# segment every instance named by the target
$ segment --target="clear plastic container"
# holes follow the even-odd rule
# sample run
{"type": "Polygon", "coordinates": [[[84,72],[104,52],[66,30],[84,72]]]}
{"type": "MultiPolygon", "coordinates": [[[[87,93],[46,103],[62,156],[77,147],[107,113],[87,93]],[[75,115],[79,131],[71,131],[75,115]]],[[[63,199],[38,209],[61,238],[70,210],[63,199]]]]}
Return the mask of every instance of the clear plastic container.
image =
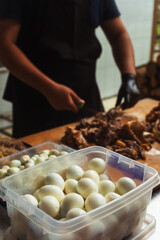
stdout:
{"type": "MultiPolygon", "coordinates": [[[[41,152],[42,150],[49,149],[47,150],[55,149],[59,151],[60,152],[65,151],[69,153],[70,152],[74,151],[75,150],[71,148],[64,145],[60,145],[53,142],[50,142],[48,141],[35,146],[16,153],[5,157],[0,159],[0,168],[1,168],[6,165],[10,165],[10,162],[15,159],[19,160],[23,155],[30,155],[30,157],[41,152]]],[[[6,203],[1,198],[0,201],[0,219],[2,219],[6,222],[9,223],[9,221],[6,210],[6,203]]],[[[1,182],[1,178],[0,180],[1,182]]]]}
{"type": "Polygon", "coordinates": [[[156,225],[156,221],[154,217],[152,215],[148,214],[146,214],[145,218],[141,225],[134,231],[128,236],[123,240],[138,240],[147,239],[155,230],[156,225]]]}
{"type": "Polygon", "coordinates": [[[1,181],[0,191],[0,195],[7,203],[8,214],[11,220],[11,226],[14,236],[21,240],[30,240],[34,239],[43,240],[96,240],[120,240],[127,236],[141,227],[146,217],[146,213],[147,207],[150,201],[153,188],[159,184],[159,176],[156,170],[104,148],[95,146],[73,152],[54,160],[50,160],[23,171],[7,178],[1,181]],[[41,184],[41,180],[47,175],[52,172],[57,172],[63,174],[70,165],[77,164],[86,170],[88,163],[93,157],[100,157],[106,161],[106,166],[105,173],[110,176],[112,181],[116,181],[123,176],[127,176],[133,179],[136,183],[137,187],[119,198],[105,205],[91,211],[86,214],[70,220],[64,221],[55,220],[45,213],[25,200],[21,195],[28,193],[33,194],[34,191],[38,189],[41,184]]]}
{"type": "Polygon", "coordinates": [[[39,153],[43,150],[47,149],[51,150],[52,149],[56,149],[60,151],[65,151],[70,152],[75,151],[75,150],[65,145],[60,145],[53,142],[48,141],[26,149],[18,152],[14,154],[7,156],[3,158],[0,158],[0,168],[1,168],[5,165],[10,165],[10,162],[15,159],[19,160],[23,155],[28,155],[32,156],[39,153]]]}
{"type": "MultiPolygon", "coordinates": [[[[141,226],[138,228],[128,236],[123,240],[140,240],[145,239],[153,233],[155,229],[155,225],[156,223],[155,219],[152,215],[148,214],[147,214],[141,226]]],[[[11,227],[10,227],[5,231],[3,240],[18,240],[17,238],[15,239],[12,233],[11,227]]]]}

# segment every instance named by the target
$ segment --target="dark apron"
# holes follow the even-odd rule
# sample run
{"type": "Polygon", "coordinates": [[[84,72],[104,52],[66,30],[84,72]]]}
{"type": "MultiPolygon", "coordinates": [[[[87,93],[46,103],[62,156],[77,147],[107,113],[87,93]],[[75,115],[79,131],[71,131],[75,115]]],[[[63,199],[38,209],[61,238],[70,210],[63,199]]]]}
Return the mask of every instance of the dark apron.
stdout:
{"type": "MultiPolygon", "coordinates": [[[[93,109],[98,112],[100,111],[104,111],[101,101],[95,78],[95,72],[96,60],[99,56],[101,52],[101,47],[95,35],[95,31],[90,19],[90,0],[48,0],[48,3],[43,23],[40,30],[39,37],[36,48],[34,50],[32,60],[35,65],[56,82],[66,85],[75,91],[86,102],[86,106],[93,109]]],[[[14,124],[13,129],[13,136],[17,138],[30,134],[73,122],[78,121],[82,118],[92,116],[94,112],[81,111],[77,114],[69,111],[57,111],[52,108],[44,97],[40,93],[19,81],[20,80],[15,80],[14,86],[12,88],[14,92],[13,105],[13,120],[14,124]]]]}

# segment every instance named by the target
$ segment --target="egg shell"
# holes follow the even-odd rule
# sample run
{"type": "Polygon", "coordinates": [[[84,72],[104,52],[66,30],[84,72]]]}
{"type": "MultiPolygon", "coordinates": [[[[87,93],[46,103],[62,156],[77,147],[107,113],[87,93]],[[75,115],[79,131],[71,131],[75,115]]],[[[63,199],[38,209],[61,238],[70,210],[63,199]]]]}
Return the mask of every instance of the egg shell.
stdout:
{"type": "Polygon", "coordinates": [[[135,187],[136,189],[136,183],[131,178],[127,177],[121,177],[116,183],[116,189],[119,194],[122,195],[134,189],[135,187]]]}
{"type": "Polygon", "coordinates": [[[45,157],[41,156],[40,158],[40,156],[36,159],[35,164],[38,164],[44,162],[46,160],[45,157]]]}
{"type": "Polygon", "coordinates": [[[25,199],[35,206],[38,206],[38,201],[37,200],[33,195],[29,194],[24,194],[26,195],[23,195],[24,200],[25,199]]]}
{"type": "Polygon", "coordinates": [[[37,158],[40,156],[38,154],[34,154],[31,158],[34,158],[32,157],[37,158]]]}
{"type": "Polygon", "coordinates": [[[58,157],[54,155],[49,155],[49,159],[48,157],[49,161],[50,159],[54,159],[58,157]]]}
{"type": "Polygon", "coordinates": [[[44,158],[45,160],[48,159],[48,154],[47,154],[43,152],[44,153],[40,153],[39,156],[40,157],[44,158]]]}
{"type": "Polygon", "coordinates": [[[19,167],[20,171],[24,170],[25,166],[23,165],[22,165],[19,167]]]}
{"type": "Polygon", "coordinates": [[[49,149],[45,149],[40,152],[43,153],[44,153],[48,155],[50,154],[50,150],[49,149]]]}
{"type": "Polygon", "coordinates": [[[115,186],[113,182],[109,180],[103,180],[99,182],[98,189],[99,193],[103,195],[104,196],[108,193],[110,192],[114,192],[115,190],[115,186]]]}
{"type": "Polygon", "coordinates": [[[80,195],[76,193],[70,193],[66,195],[62,201],[61,204],[60,214],[61,218],[67,217],[66,216],[67,214],[70,209],[75,208],[81,208],[81,210],[84,206],[84,200],[81,195],[80,195]]]}
{"type": "Polygon", "coordinates": [[[21,156],[20,160],[22,164],[25,164],[28,159],[29,161],[30,157],[29,155],[24,155],[22,156],[21,156]]]}
{"type": "Polygon", "coordinates": [[[6,176],[7,172],[8,171],[4,169],[0,169],[0,179],[2,179],[6,176]]]}
{"type": "Polygon", "coordinates": [[[103,173],[99,175],[100,181],[105,180],[111,180],[109,176],[106,174],[103,173]]]}
{"type": "Polygon", "coordinates": [[[93,193],[89,195],[85,201],[85,208],[87,212],[99,207],[105,205],[106,203],[106,201],[104,197],[99,193],[93,193]]]}
{"type": "Polygon", "coordinates": [[[45,179],[45,184],[48,185],[55,185],[61,189],[63,192],[64,188],[64,184],[65,186],[63,178],[57,173],[51,173],[47,175],[45,179]]]}
{"type": "Polygon", "coordinates": [[[74,179],[68,179],[65,181],[65,185],[64,190],[66,194],[74,192],[77,193],[76,187],[77,188],[78,181],[74,179]]]}
{"type": "Polygon", "coordinates": [[[49,156],[50,155],[53,155],[58,156],[59,154],[59,150],[55,149],[51,149],[50,152],[49,156]]]}
{"type": "Polygon", "coordinates": [[[35,165],[33,161],[33,163],[31,162],[27,162],[24,167],[25,169],[28,168],[33,167],[35,165]]]}
{"type": "Polygon", "coordinates": [[[58,156],[67,155],[69,153],[66,151],[60,151],[60,152],[58,156]]]}
{"type": "Polygon", "coordinates": [[[35,164],[34,160],[30,158],[31,159],[27,160],[27,163],[31,163],[31,164],[35,165],[35,164]]]}
{"type": "Polygon", "coordinates": [[[91,178],[94,182],[95,180],[96,184],[98,184],[100,179],[99,180],[99,176],[97,172],[93,170],[87,170],[87,172],[86,170],[82,176],[82,178],[91,178]]]}
{"type": "Polygon", "coordinates": [[[40,200],[46,196],[51,196],[55,197],[60,203],[62,201],[64,197],[64,193],[63,192],[59,187],[52,185],[46,185],[42,187],[41,187],[38,192],[38,196],[40,200]]]}
{"type": "Polygon", "coordinates": [[[30,159],[34,161],[34,163],[37,159],[37,157],[31,157],[30,159]]]}
{"type": "Polygon", "coordinates": [[[120,195],[114,192],[110,192],[105,195],[106,203],[107,203],[116,199],[120,197],[120,195]]]}
{"type": "Polygon", "coordinates": [[[88,165],[88,169],[90,170],[94,170],[99,174],[103,173],[105,170],[106,164],[104,160],[103,159],[96,157],[98,158],[94,158],[89,161],[88,165]]]}
{"type": "Polygon", "coordinates": [[[19,172],[21,170],[17,167],[12,167],[7,170],[7,174],[8,176],[19,172]]]}
{"type": "Polygon", "coordinates": [[[5,165],[0,169],[8,170],[10,167],[11,166],[5,165]]]}
{"type": "Polygon", "coordinates": [[[86,199],[90,194],[94,192],[98,192],[98,187],[96,183],[91,179],[89,178],[83,178],[79,180],[77,185],[77,189],[76,187],[78,193],[84,198],[86,199]]]}
{"type": "Polygon", "coordinates": [[[20,167],[21,165],[21,161],[19,160],[15,160],[17,159],[13,160],[10,162],[10,167],[20,167]]]}
{"type": "Polygon", "coordinates": [[[49,215],[54,218],[59,214],[59,210],[60,206],[58,201],[55,197],[51,196],[45,196],[39,203],[39,208],[49,215]]]}
{"type": "Polygon", "coordinates": [[[67,221],[69,219],[70,219],[80,216],[86,214],[86,211],[80,208],[73,208],[69,210],[66,216],[67,221]]]}
{"type": "Polygon", "coordinates": [[[38,196],[38,193],[39,189],[37,189],[33,194],[33,196],[37,199],[38,203],[40,200],[38,196]]]}
{"type": "Polygon", "coordinates": [[[62,218],[60,219],[58,220],[60,221],[66,221],[66,218],[62,218]]]}
{"type": "Polygon", "coordinates": [[[66,179],[72,179],[79,180],[82,176],[84,172],[82,168],[80,166],[76,165],[73,165],[69,167],[66,172],[66,179]]]}

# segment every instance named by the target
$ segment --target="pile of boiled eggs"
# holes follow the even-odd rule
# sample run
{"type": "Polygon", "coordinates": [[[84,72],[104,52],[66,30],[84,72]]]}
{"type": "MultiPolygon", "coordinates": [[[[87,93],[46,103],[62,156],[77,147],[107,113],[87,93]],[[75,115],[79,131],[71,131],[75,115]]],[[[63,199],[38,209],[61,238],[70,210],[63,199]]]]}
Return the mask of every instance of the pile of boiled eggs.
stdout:
{"type": "Polygon", "coordinates": [[[0,170],[0,179],[2,179],[8,176],[12,175],[21,171],[27,168],[29,168],[33,166],[48,160],[53,159],[60,156],[68,154],[68,152],[66,151],[60,151],[57,149],[52,149],[50,150],[46,149],[44,150],[43,150],[39,153],[35,154],[32,156],[31,156],[28,154],[26,154],[20,157],[20,159],[13,159],[10,163],[9,165],[4,165],[0,170]]]}
{"type": "Polygon", "coordinates": [[[55,219],[62,221],[68,220],[85,214],[90,211],[104,205],[113,200],[119,198],[124,194],[130,191],[136,187],[136,183],[131,178],[127,177],[121,177],[118,181],[114,182],[111,181],[110,177],[105,174],[106,163],[103,159],[95,157],[91,159],[88,164],[87,170],[83,170],[79,165],[71,165],[66,171],[63,177],[58,173],[53,172],[49,174],[45,177],[45,184],[34,192],[33,195],[25,193],[22,197],[27,200],[34,205],[38,207],[46,213],[55,219]]]}

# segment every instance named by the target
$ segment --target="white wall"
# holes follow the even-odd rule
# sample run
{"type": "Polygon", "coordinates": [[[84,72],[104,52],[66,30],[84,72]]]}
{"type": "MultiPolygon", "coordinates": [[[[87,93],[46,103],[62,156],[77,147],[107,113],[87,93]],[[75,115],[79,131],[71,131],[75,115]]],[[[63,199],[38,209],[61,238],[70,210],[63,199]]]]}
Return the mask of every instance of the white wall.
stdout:
{"type": "MultiPolygon", "coordinates": [[[[154,4],[154,0],[116,0],[117,4],[121,13],[121,17],[130,35],[133,45],[135,53],[135,57],[136,65],[137,66],[147,63],[149,61],[152,29],[152,21],[154,4]]],[[[99,27],[97,30],[97,35],[103,47],[103,53],[98,61],[97,68],[97,79],[101,94],[101,97],[104,98],[112,96],[117,94],[120,84],[120,74],[114,62],[109,44],[106,40],[103,33],[99,27]]]]}

